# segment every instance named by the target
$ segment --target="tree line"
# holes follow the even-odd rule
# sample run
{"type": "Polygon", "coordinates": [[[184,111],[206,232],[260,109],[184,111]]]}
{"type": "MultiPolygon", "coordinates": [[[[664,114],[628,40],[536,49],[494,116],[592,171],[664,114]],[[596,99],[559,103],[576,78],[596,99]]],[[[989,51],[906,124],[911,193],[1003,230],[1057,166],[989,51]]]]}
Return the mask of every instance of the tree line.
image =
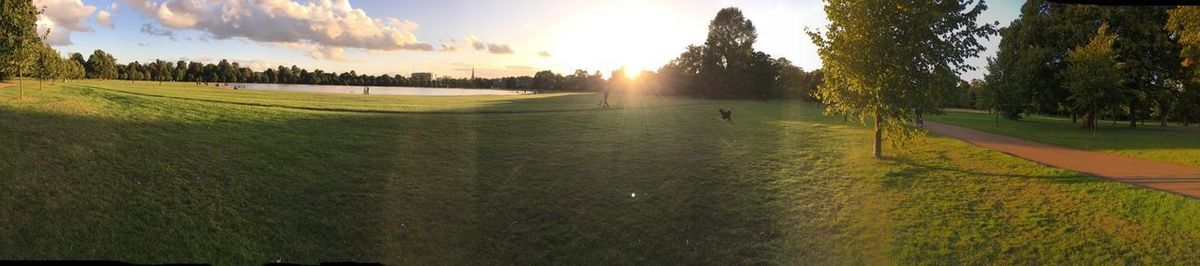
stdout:
{"type": "Polygon", "coordinates": [[[17,76],[48,80],[76,79],[83,78],[104,80],[109,79],[136,81],[219,83],[268,83],[325,85],[493,88],[545,91],[598,91],[606,89],[714,98],[795,99],[816,100],[814,92],[822,77],[820,70],[806,72],[784,58],[773,58],[767,54],[753,49],[757,34],[751,21],[747,20],[738,8],[725,8],[710,22],[708,38],[704,44],[688,46],[680,56],[666,64],[656,72],[645,71],[635,79],[626,77],[624,69],[614,70],[606,80],[600,71],[590,72],[581,69],[565,75],[544,70],[533,75],[493,78],[456,78],[445,76],[429,79],[415,79],[401,75],[365,75],[352,70],[342,73],[283,66],[257,71],[224,58],[215,64],[181,60],[156,60],[145,62],[134,61],[126,64],[119,63],[114,55],[98,49],[86,56],[79,53],[70,53],[65,58],[44,42],[36,32],[34,22],[39,11],[29,3],[18,1],[3,2],[7,15],[3,19],[4,34],[0,44],[0,58],[6,63],[0,70],[0,80],[17,76]]]}
{"type": "Polygon", "coordinates": [[[793,99],[816,100],[813,94],[823,75],[820,70],[806,72],[785,58],[772,58],[769,54],[755,50],[753,46],[757,38],[757,33],[752,21],[746,19],[740,9],[731,7],[720,10],[710,22],[706,41],[701,45],[690,45],[676,58],[668,62],[655,73],[643,73],[649,87],[664,93],[693,96],[706,98],[793,99]]]}
{"type": "MultiPolygon", "coordinates": [[[[39,82],[39,87],[43,81],[50,81],[83,77],[83,66],[62,57],[57,51],[41,40],[50,33],[49,30],[42,32],[37,32],[35,23],[41,11],[34,7],[30,1],[0,1],[0,35],[0,80],[5,80],[18,76],[36,78],[39,82]]],[[[22,99],[24,90],[23,84],[18,85],[22,99]]]]}
{"type": "Polygon", "coordinates": [[[1001,42],[996,57],[989,60],[988,73],[983,80],[977,107],[995,112],[997,116],[1015,120],[1032,113],[1068,116],[1085,128],[1092,128],[1100,117],[1128,121],[1129,128],[1147,120],[1157,120],[1163,127],[1173,120],[1187,126],[1200,112],[1200,76],[1195,64],[1200,31],[1200,12],[1194,7],[1113,6],[1069,5],[1040,0],[1029,0],[1021,7],[1021,17],[1000,30],[1001,42]]]}

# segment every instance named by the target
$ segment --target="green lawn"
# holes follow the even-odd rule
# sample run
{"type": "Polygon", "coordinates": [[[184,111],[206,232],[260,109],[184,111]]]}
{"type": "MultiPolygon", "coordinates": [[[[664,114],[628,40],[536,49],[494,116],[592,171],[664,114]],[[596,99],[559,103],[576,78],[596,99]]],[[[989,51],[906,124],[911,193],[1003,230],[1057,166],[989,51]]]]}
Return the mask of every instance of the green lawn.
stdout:
{"type": "Polygon", "coordinates": [[[1055,145],[1122,154],[1128,156],[1200,166],[1200,127],[1193,126],[1185,128],[1173,123],[1166,127],[1161,127],[1157,121],[1133,128],[1128,128],[1128,121],[1114,123],[1110,120],[1099,121],[1094,139],[1091,131],[1079,128],[1080,124],[1073,124],[1069,118],[1038,116],[1029,116],[1019,121],[1000,119],[998,127],[993,115],[982,113],[948,112],[943,116],[929,116],[927,120],[963,126],[985,131],[1012,136],[1055,145]]]}
{"type": "Polygon", "coordinates": [[[880,162],[869,158],[868,130],[822,116],[818,107],[796,102],[710,101],[619,95],[613,109],[596,110],[594,94],[468,97],[363,96],[236,91],[172,84],[160,88],[152,83],[74,82],[41,89],[26,89],[26,98],[18,100],[15,88],[0,88],[0,222],[0,259],[115,259],[141,263],[198,262],[253,264],[276,260],[304,263],[351,260],[403,264],[883,264],[999,264],[1200,263],[1200,201],[1049,168],[942,137],[925,137],[909,151],[880,162]],[[720,121],[716,111],[720,106],[734,109],[734,122],[720,121]]]}

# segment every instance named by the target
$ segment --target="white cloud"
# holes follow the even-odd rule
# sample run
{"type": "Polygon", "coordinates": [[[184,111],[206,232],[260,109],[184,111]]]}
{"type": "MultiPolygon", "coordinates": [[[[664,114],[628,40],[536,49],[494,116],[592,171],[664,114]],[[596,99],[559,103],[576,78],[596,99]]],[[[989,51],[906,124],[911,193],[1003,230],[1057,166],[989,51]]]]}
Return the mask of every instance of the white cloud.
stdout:
{"type": "Polygon", "coordinates": [[[79,31],[84,32],[93,30],[86,22],[86,18],[98,8],[92,5],[85,5],[79,0],[34,0],[34,6],[40,9],[44,8],[42,16],[46,17],[52,21],[58,26],[73,31],[79,31]]]}
{"type": "Polygon", "coordinates": [[[96,18],[97,23],[103,26],[110,28],[114,28],[114,25],[111,20],[111,16],[109,12],[107,11],[102,10],[97,13],[96,18]]]}
{"type": "Polygon", "coordinates": [[[545,50],[541,50],[543,51],[539,51],[537,54],[542,57],[550,57],[551,55],[551,53],[545,50]]]}
{"type": "MultiPolygon", "coordinates": [[[[487,53],[498,54],[511,54],[515,52],[507,43],[493,43],[481,41],[480,42],[479,37],[472,36],[468,36],[462,40],[464,45],[465,46],[470,49],[481,50],[487,50],[487,53]]],[[[458,47],[453,44],[442,44],[442,49],[445,52],[457,52],[458,47]]],[[[451,38],[450,42],[454,42],[454,38],[451,38]]]]}
{"type": "Polygon", "coordinates": [[[70,37],[70,32],[63,28],[57,26],[55,22],[47,18],[39,18],[36,24],[37,33],[40,37],[44,35],[44,41],[50,45],[68,45],[72,44],[70,37]]]}
{"type": "Polygon", "coordinates": [[[307,55],[315,59],[328,60],[343,61],[347,60],[344,54],[343,48],[333,47],[318,47],[320,48],[310,50],[307,55]]]}
{"type": "Polygon", "coordinates": [[[495,54],[510,54],[514,53],[514,50],[507,44],[499,44],[491,43],[487,45],[487,48],[488,52],[495,54]]]}
{"type": "Polygon", "coordinates": [[[92,5],[85,5],[79,0],[35,0],[33,3],[35,7],[43,10],[43,12],[38,18],[37,25],[39,34],[45,34],[48,29],[50,33],[45,38],[46,42],[52,45],[71,45],[70,32],[87,32],[92,31],[91,27],[86,21],[91,14],[96,11],[97,7],[92,5]]]}
{"type": "Polygon", "coordinates": [[[177,40],[174,35],[174,31],[162,28],[158,28],[153,25],[149,23],[144,23],[141,28],[139,32],[155,36],[166,37],[172,40],[177,40]]]}
{"type": "Polygon", "coordinates": [[[201,31],[217,39],[241,38],[264,43],[287,43],[318,46],[308,51],[311,57],[335,60],[341,56],[342,48],[358,48],[372,50],[414,50],[429,51],[434,49],[432,45],[420,42],[412,33],[418,26],[416,22],[391,18],[373,18],[367,15],[364,10],[353,8],[347,0],[321,0],[302,3],[286,0],[167,0],[163,1],[143,0],[125,0],[125,4],[171,29],[189,29],[201,31]]]}
{"type": "Polygon", "coordinates": [[[476,50],[482,50],[486,49],[486,43],[484,42],[479,41],[477,37],[473,36],[467,36],[464,41],[467,45],[474,48],[476,50]]]}

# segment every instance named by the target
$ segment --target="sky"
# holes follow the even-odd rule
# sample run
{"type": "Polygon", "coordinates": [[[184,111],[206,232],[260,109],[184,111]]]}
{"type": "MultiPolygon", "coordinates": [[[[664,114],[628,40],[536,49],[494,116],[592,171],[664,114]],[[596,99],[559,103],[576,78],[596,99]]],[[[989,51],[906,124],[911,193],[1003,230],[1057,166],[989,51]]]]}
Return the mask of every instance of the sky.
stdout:
{"type": "MultiPolygon", "coordinates": [[[[408,74],[412,72],[431,72],[438,76],[469,77],[473,71],[480,77],[531,75],[540,69],[569,74],[577,69],[606,74],[623,66],[637,70],[655,70],[684,51],[687,45],[704,43],[708,23],[722,7],[738,7],[756,27],[758,38],[754,48],[776,57],[784,57],[806,70],[820,69],[820,58],[804,29],[823,29],[828,23],[820,0],[769,0],[747,1],[719,0],[629,0],[596,1],[574,0],[444,1],[250,0],[34,0],[35,5],[46,8],[38,23],[41,30],[50,29],[46,39],[62,53],[78,52],[87,55],[97,48],[114,55],[120,64],[135,61],[184,60],[214,63],[224,58],[259,71],[281,65],[338,72],[354,70],[361,74],[408,74]]],[[[1017,18],[1021,1],[992,1],[979,22],[999,22],[1002,26],[1017,18]]],[[[962,74],[964,79],[982,78],[987,56],[994,56],[999,37],[995,36],[984,42],[988,48],[981,56],[967,61],[980,69],[962,74]]]]}

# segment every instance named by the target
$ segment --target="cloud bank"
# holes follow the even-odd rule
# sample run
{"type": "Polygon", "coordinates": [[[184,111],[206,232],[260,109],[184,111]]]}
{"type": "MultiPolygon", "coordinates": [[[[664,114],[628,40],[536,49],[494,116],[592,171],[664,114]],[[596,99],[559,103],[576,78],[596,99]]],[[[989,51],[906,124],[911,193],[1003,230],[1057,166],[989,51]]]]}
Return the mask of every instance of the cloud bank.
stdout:
{"type": "MultiPolygon", "coordinates": [[[[97,7],[93,5],[85,5],[79,0],[36,0],[32,2],[36,8],[44,10],[38,18],[37,25],[38,35],[45,34],[49,29],[49,34],[45,37],[45,41],[51,45],[67,45],[71,44],[70,36],[71,32],[89,32],[93,30],[90,25],[86,22],[88,17],[96,11],[97,7]]],[[[106,11],[104,17],[107,21],[108,15],[106,11]]]]}
{"type": "MultiPolygon", "coordinates": [[[[515,50],[507,44],[499,43],[491,43],[479,40],[476,36],[469,36],[463,39],[464,46],[469,49],[473,49],[477,51],[486,51],[495,54],[513,54],[515,50]]],[[[441,51],[454,52],[459,50],[459,46],[452,44],[449,45],[445,44],[441,44],[441,51]]],[[[451,42],[455,42],[452,37],[451,42]]]]}
{"type": "Polygon", "coordinates": [[[162,1],[146,0],[125,0],[125,4],[142,14],[155,20],[167,28],[178,30],[188,29],[200,31],[215,39],[245,38],[252,41],[311,46],[308,55],[320,59],[332,59],[341,57],[342,48],[354,48],[391,51],[403,50],[432,51],[434,46],[418,41],[412,31],[419,27],[416,22],[391,18],[373,18],[367,15],[363,9],[355,8],[346,0],[322,0],[300,3],[289,0],[169,0],[162,1]]]}

